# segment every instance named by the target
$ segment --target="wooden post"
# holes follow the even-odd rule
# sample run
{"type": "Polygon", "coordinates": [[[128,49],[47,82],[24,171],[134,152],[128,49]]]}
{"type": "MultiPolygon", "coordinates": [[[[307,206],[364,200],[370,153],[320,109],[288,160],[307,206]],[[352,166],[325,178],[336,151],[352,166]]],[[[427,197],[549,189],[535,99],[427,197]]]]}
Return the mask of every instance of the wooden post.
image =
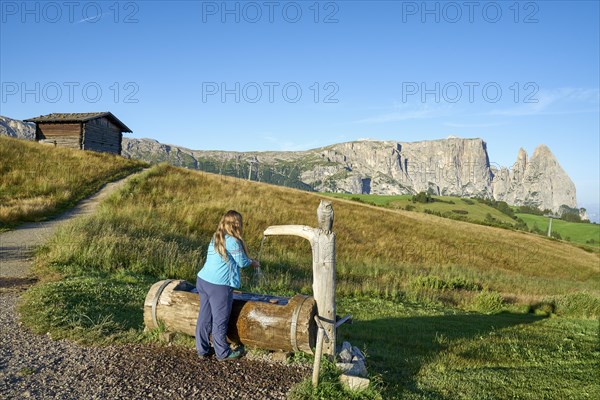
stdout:
{"type": "Polygon", "coordinates": [[[270,226],[264,232],[264,236],[288,235],[301,237],[309,241],[312,249],[313,271],[313,296],[317,304],[317,311],[324,327],[326,336],[329,338],[328,342],[323,344],[325,354],[335,357],[336,341],[335,327],[336,319],[336,305],[335,301],[336,281],[336,257],[335,248],[336,238],[335,233],[331,232],[327,233],[320,229],[302,225],[280,225],[278,226],[270,226]]]}
{"type": "Polygon", "coordinates": [[[318,386],[319,374],[322,354],[323,352],[323,346],[324,336],[325,332],[323,328],[319,327],[318,329],[314,359],[312,381],[314,387],[318,386]]]}
{"type": "Polygon", "coordinates": [[[318,387],[318,382],[320,369],[321,359],[323,352],[323,345],[324,341],[330,341],[326,334],[323,324],[318,315],[314,317],[315,322],[317,323],[318,329],[316,344],[315,348],[313,370],[312,381],[313,387],[318,387]]]}

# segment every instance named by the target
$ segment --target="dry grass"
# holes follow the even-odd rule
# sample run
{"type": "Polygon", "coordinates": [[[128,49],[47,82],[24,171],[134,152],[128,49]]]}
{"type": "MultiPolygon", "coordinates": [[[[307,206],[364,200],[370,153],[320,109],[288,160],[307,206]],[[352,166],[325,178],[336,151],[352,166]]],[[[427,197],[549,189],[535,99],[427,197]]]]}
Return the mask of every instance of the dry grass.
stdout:
{"type": "Polygon", "coordinates": [[[25,221],[38,220],[70,207],[76,202],[99,189],[102,184],[114,180],[142,167],[143,163],[125,159],[119,156],[54,147],[12,138],[0,137],[0,229],[14,226],[25,221]]]}

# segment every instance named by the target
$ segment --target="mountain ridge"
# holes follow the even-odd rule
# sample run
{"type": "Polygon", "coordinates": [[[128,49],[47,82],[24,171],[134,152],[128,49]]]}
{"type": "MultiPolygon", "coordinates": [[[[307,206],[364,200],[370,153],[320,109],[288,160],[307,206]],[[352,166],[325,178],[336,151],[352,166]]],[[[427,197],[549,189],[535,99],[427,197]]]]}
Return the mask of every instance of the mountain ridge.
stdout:
{"type": "MultiPolygon", "coordinates": [[[[518,206],[525,205],[560,213],[563,206],[577,208],[576,187],[546,144],[538,145],[530,158],[523,148],[519,149],[516,161],[511,167],[497,167],[490,164],[486,143],[482,138],[450,138],[412,142],[364,140],[339,143],[302,151],[262,151],[240,152],[217,150],[194,150],[180,146],[161,143],[153,139],[122,138],[122,156],[154,163],[167,162],[173,165],[313,191],[378,194],[385,195],[414,194],[422,191],[437,195],[447,195],[463,197],[480,197],[502,201],[518,206]]],[[[32,126],[0,115],[0,133],[32,140],[32,126]]]]}

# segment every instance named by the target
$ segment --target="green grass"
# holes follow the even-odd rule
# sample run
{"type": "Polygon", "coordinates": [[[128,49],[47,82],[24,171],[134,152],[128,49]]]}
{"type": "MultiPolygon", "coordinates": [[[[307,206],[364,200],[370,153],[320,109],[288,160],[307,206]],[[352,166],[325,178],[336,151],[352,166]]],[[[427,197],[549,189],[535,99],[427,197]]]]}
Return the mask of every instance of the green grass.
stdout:
{"type": "Polygon", "coordinates": [[[340,313],[352,313],[355,323],[340,328],[341,337],[364,349],[367,355],[370,373],[380,375],[385,383],[383,390],[383,398],[422,399],[502,399],[507,398],[534,399],[592,399],[600,396],[600,383],[597,379],[600,356],[597,320],[554,318],[532,313],[518,313],[504,312],[493,314],[468,313],[454,309],[424,306],[420,304],[363,298],[343,298],[337,303],[340,313]]]}
{"type": "MultiPolygon", "coordinates": [[[[597,319],[600,315],[599,256],[573,246],[526,233],[488,227],[411,212],[371,207],[343,200],[333,200],[336,216],[338,287],[338,314],[353,313],[355,323],[340,329],[341,338],[367,350],[369,370],[377,385],[357,397],[418,399],[481,398],[536,398],[586,398],[584,394],[597,395],[593,360],[598,358],[597,319]],[[555,392],[547,390],[554,382],[555,392]],[[553,382],[564,374],[564,381],[553,382]]],[[[23,321],[38,332],[94,343],[158,340],[157,332],[143,333],[143,302],[148,289],[157,279],[180,278],[192,281],[203,262],[205,250],[221,215],[229,208],[237,209],[245,216],[244,234],[253,256],[257,255],[264,229],[270,225],[295,223],[315,226],[319,196],[303,192],[159,165],[130,180],[125,187],[105,200],[94,215],[63,226],[36,256],[36,272],[43,280],[26,294],[20,306],[23,321]]],[[[311,251],[307,242],[297,238],[268,238],[261,252],[265,280],[258,280],[247,270],[242,277],[243,290],[278,294],[311,293],[311,251]]],[[[350,398],[335,382],[336,372],[325,368],[322,385],[314,392],[304,384],[299,390],[301,398],[350,398]]]]}
{"type": "MultiPolygon", "coordinates": [[[[21,320],[36,332],[42,334],[48,333],[55,339],[66,338],[80,342],[94,345],[112,343],[139,341],[145,341],[147,337],[143,332],[143,312],[140,306],[143,302],[149,285],[153,284],[156,279],[123,272],[110,275],[87,270],[77,274],[66,274],[59,280],[52,280],[33,287],[23,295],[20,306],[21,320]]],[[[51,274],[53,271],[43,271],[51,274]]]]}
{"type": "Polygon", "coordinates": [[[70,208],[80,200],[96,192],[105,183],[116,180],[142,168],[146,164],[138,161],[130,160],[115,155],[55,147],[17,139],[0,136],[0,209],[0,233],[26,221],[39,221],[70,208]]]}
{"type": "MultiPolygon", "coordinates": [[[[552,223],[552,231],[558,232],[563,239],[582,244],[592,245],[596,247],[600,246],[600,224],[581,223],[569,222],[555,219],[552,223]]],[[[515,214],[520,218],[525,221],[529,229],[533,229],[534,225],[538,227],[542,232],[546,233],[548,229],[549,221],[547,217],[528,214],[515,214]]]]}
{"type": "Polygon", "coordinates": [[[463,217],[465,221],[470,221],[480,223],[485,223],[488,214],[498,221],[510,225],[514,225],[515,221],[507,215],[494,208],[475,200],[465,199],[459,197],[447,196],[432,196],[436,201],[432,203],[426,203],[412,202],[412,195],[384,195],[356,194],[324,193],[323,194],[332,197],[358,201],[378,206],[394,209],[400,209],[404,210],[408,206],[414,208],[410,211],[421,212],[428,210],[444,214],[450,217],[459,218],[463,217]],[[462,211],[457,214],[456,210],[462,211]]]}

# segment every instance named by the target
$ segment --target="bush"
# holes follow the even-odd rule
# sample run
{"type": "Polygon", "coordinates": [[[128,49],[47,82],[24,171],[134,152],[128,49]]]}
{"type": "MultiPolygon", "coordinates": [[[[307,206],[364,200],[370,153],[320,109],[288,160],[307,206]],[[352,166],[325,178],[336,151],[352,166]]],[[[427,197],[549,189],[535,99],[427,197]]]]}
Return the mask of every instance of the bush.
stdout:
{"type": "Polygon", "coordinates": [[[577,213],[573,213],[570,212],[562,214],[561,219],[562,220],[569,222],[573,222],[580,223],[582,222],[580,215],[577,213]]]}
{"type": "Polygon", "coordinates": [[[504,299],[499,293],[494,291],[490,291],[486,289],[479,293],[474,297],[472,302],[472,306],[476,311],[487,314],[492,314],[500,312],[504,306],[504,299]]]}
{"type": "Polygon", "coordinates": [[[423,192],[421,192],[416,195],[412,195],[412,202],[415,203],[415,202],[422,203],[432,203],[436,200],[434,199],[433,199],[429,193],[423,192]]]}
{"type": "Polygon", "coordinates": [[[578,292],[554,298],[554,302],[556,305],[556,314],[560,316],[566,316],[578,318],[600,318],[600,299],[585,292],[578,292]]]}
{"type": "Polygon", "coordinates": [[[456,209],[457,210],[452,210],[453,213],[464,215],[468,214],[468,211],[464,210],[456,209]]]}
{"type": "Polygon", "coordinates": [[[538,226],[534,221],[534,223],[530,231],[530,232],[542,235],[546,233],[538,227],[540,226],[538,226]]]}
{"type": "Polygon", "coordinates": [[[412,205],[409,204],[405,206],[405,210],[408,211],[413,211],[416,207],[412,205]]]}
{"type": "Polygon", "coordinates": [[[496,209],[512,218],[514,216],[514,212],[512,208],[506,202],[502,201],[497,201],[492,199],[488,199],[478,198],[477,200],[481,203],[485,204],[491,207],[496,209]]]}
{"type": "Polygon", "coordinates": [[[531,206],[522,206],[518,207],[517,212],[520,213],[535,215],[541,216],[544,215],[545,211],[550,211],[548,210],[541,210],[538,208],[531,206]]]}

